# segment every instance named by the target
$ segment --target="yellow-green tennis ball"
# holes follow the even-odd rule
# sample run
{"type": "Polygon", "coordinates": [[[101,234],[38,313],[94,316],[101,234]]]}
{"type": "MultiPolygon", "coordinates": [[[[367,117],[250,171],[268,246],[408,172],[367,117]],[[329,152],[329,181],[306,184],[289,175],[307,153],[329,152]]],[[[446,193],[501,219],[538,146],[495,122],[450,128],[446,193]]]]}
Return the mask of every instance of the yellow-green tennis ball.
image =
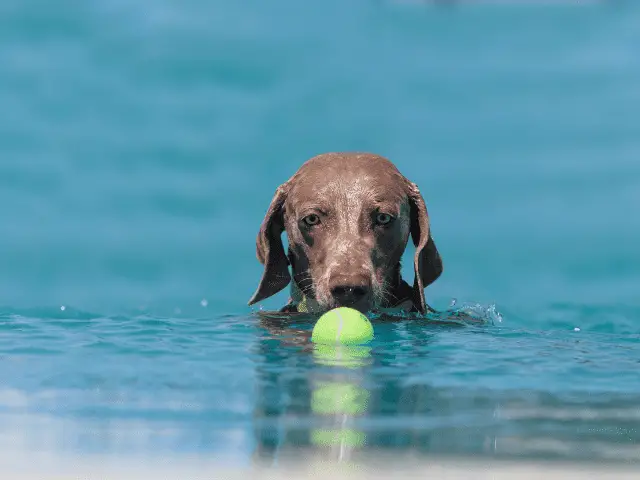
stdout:
{"type": "Polygon", "coordinates": [[[322,315],[314,326],[311,339],[314,343],[327,344],[337,344],[354,345],[366,343],[372,340],[374,336],[373,327],[367,317],[357,310],[347,307],[340,307],[331,310],[322,315]]]}

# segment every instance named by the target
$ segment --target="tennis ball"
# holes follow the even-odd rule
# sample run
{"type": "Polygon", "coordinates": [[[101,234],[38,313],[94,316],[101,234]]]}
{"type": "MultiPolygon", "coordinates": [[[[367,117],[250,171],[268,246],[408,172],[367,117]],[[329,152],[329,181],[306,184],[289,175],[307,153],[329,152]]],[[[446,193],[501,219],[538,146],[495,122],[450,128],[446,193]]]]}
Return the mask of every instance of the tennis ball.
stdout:
{"type": "Polygon", "coordinates": [[[337,344],[354,345],[366,343],[372,340],[374,335],[373,327],[367,317],[357,310],[347,307],[340,307],[331,310],[322,315],[318,320],[313,329],[311,341],[315,343],[326,344],[337,344]]]}

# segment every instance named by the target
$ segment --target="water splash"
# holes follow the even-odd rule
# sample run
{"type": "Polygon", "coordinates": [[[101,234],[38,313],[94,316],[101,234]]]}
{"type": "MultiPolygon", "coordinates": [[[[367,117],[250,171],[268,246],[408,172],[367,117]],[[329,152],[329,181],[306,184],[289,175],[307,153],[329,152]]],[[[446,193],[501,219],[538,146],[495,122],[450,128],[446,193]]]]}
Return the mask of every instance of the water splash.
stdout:
{"type": "Polygon", "coordinates": [[[371,312],[367,315],[370,320],[379,320],[390,319],[399,320],[408,319],[425,320],[440,324],[481,325],[494,325],[503,321],[503,317],[502,313],[498,311],[495,304],[485,305],[478,303],[464,303],[458,304],[457,299],[453,298],[446,309],[442,310],[429,312],[426,316],[418,313],[396,312],[371,312]]]}
{"type": "Polygon", "coordinates": [[[467,319],[474,323],[478,323],[479,322],[487,324],[494,325],[503,321],[503,315],[497,310],[497,306],[495,304],[485,305],[478,303],[463,303],[457,306],[457,300],[453,298],[447,310],[438,313],[438,317],[453,317],[457,318],[462,317],[467,317],[467,319]]]}

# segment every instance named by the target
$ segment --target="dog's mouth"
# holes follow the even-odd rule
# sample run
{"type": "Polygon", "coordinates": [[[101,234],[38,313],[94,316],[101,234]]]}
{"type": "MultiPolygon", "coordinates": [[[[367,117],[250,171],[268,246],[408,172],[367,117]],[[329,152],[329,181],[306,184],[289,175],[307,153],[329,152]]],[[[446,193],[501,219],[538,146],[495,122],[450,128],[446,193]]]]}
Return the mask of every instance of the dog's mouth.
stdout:
{"type": "Polygon", "coordinates": [[[357,282],[348,281],[329,284],[321,282],[317,284],[309,274],[303,278],[295,278],[295,289],[298,293],[297,300],[303,302],[305,310],[319,313],[328,311],[335,308],[348,307],[359,311],[364,314],[373,311],[383,303],[383,296],[384,290],[376,282],[377,278],[368,278],[364,276],[357,278],[357,282]]]}
{"type": "Polygon", "coordinates": [[[330,291],[329,308],[348,307],[364,312],[372,306],[372,299],[371,290],[369,287],[360,285],[341,285],[333,287],[330,291]]]}
{"type": "Polygon", "coordinates": [[[371,291],[361,292],[352,292],[348,291],[342,292],[339,290],[335,293],[324,295],[320,292],[315,292],[313,288],[302,291],[302,300],[305,305],[305,309],[319,313],[323,313],[335,308],[344,307],[352,308],[359,311],[364,314],[374,309],[375,305],[374,297],[371,291]]]}
{"type": "Polygon", "coordinates": [[[329,310],[334,309],[332,308],[347,307],[352,308],[359,311],[364,314],[372,310],[373,304],[369,298],[356,301],[347,301],[333,300],[328,304],[326,309],[329,310]]]}

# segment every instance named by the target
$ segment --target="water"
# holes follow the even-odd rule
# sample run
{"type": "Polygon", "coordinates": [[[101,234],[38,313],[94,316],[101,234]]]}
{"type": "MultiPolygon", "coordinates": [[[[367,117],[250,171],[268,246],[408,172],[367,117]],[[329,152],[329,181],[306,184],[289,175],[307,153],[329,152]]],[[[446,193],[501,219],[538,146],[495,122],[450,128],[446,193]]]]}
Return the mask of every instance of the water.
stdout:
{"type": "MultiPolygon", "coordinates": [[[[313,456],[342,460],[367,453],[638,462],[640,433],[640,302],[640,226],[635,208],[640,202],[640,11],[635,5],[432,7],[418,3],[385,1],[327,2],[75,1],[57,2],[5,0],[0,7],[0,198],[0,443],[8,456],[42,453],[152,458],[201,456],[239,465],[313,456]],[[487,324],[463,327],[436,326],[424,320],[377,324],[371,351],[315,355],[306,337],[312,324],[267,324],[246,304],[262,273],[255,256],[255,235],[274,190],[309,156],[334,150],[369,150],[388,156],[424,193],[432,219],[433,233],[444,260],[445,274],[426,292],[432,307],[473,309],[487,324]]],[[[285,292],[259,306],[268,310],[284,305],[285,292]]]]}

